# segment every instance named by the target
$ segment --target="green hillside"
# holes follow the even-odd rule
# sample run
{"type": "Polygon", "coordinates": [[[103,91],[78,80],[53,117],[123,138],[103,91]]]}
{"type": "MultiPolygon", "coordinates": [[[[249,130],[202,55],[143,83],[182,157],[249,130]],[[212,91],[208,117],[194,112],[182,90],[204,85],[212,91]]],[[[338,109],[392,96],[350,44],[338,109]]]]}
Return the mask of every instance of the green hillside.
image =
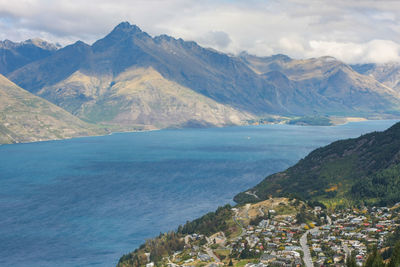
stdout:
{"type": "Polygon", "coordinates": [[[339,141],[315,150],[295,165],[284,171],[269,176],[253,188],[237,195],[234,199],[237,203],[253,202],[273,196],[293,196],[308,200],[317,200],[329,205],[335,205],[339,203],[358,203],[363,202],[369,204],[375,203],[384,204],[392,204],[400,200],[400,122],[383,132],[375,132],[361,136],[358,138],[339,141]]]}

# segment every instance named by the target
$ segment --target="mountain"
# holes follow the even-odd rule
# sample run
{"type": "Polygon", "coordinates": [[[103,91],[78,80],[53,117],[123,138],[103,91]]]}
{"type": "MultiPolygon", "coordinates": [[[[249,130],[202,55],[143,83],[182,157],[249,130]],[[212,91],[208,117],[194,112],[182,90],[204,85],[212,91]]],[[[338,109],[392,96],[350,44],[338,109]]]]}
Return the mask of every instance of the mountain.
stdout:
{"type": "Polygon", "coordinates": [[[105,123],[121,127],[157,128],[176,127],[186,127],[236,125],[253,118],[252,114],[236,110],[226,105],[221,104],[188,88],[166,79],[157,71],[150,67],[148,68],[136,68],[128,69],[116,76],[87,74],[77,71],[65,80],[52,86],[44,87],[38,94],[87,121],[98,123],[105,123]]]}
{"type": "Polygon", "coordinates": [[[351,67],[355,70],[361,74],[369,76],[384,84],[389,87],[393,88],[398,92],[400,92],[400,63],[392,62],[393,63],[377,64],[362,64],[352,65],[351,67]]]}
{"type": "Polygon", "coordinates": [[[271,175],[266,178],[259,184],[247,191],[236,195],[234,199],[237,203],[253,202],[269,198],[269,196],[293,196],[309,200],[316,200],[329,205],[335,205],[339,203],[349,202],[353,203],[394,204],[400,200],[400,122],[385,131],[367,134],[354,139],[341,140],[324,147],[315,150],[295,165],[282,172],[271,175]]]}
{"type": "Polygon", "coordinates": [[[362,75],[352,69],[352,67],[332,57],[325,57],[297,60],[292,59],[284,55],[277,55],[269,57],[258,57],[242,53],[240,56],[247,65],[277,87],[285,88],[284,91],[295,90],[300,97],[295,97],[291,99],[299,99],[301,103],[307,103],[303,108],[308,114],[313,111],[320,114],[338,115],[343,116],[350,114],[360,116],[368,116],[368,114],[391,113],[398,114],[399,106],[399,92],[386,85],[382,84],[371,77],[362,75]]]}
{"type": "MultiPolygon", "coordinates": [[[[22,87],[49,100],[85,120],[92,122],[109,122],[128,126],[145,124],[151,128],[168,127],[187,125],[225,125],[240,124],[253,117],[247,110],[239,111],[235,104],[244,101],[239,92],[232,90],[227,94],[239,94],[231,97],[235,103],[225,104],[221,99],[226,92],[220,88],[236,80],[231,78],[215,79],[221,84],[214,84],[210,75],[194,73],[208,73],[219,75],[226,70],[216,62],[215,68],[219,66],[221,70],[215,72],[209,64],[205,64],[203,54],[196,57],[195,52],[186,50],[205,50],[194,43],[163,36],[153,38],[135,26],[122,22],[109,35],[90,46],[81,41],[59,50],[48,58],[25,66],[10,74],[10,78],[22,87]],[[207,82],[214,93],[201,93],[192,88],[207,82]],[[192,87],[187,87],[185,82],[177,82],[180,76],[195,78],[190,79],[192,87]],[[177,79],[169,79],[172,75],[177,79]],[[220,93],[221,97],[214,97],[220,93]],[[177,52],[171,51],[173,47],[177,52]]],[[[240,69],[234,72],[239,77],[247,72],[253,72],[238,60],[245,72],[240,69]]],[[[228,61],[232,61],[228,56],[215,52],[210,52],[210,57],[216,56],[228,61]]],[[[239,85],[241,79],[237,77],[239,85]]]]}
{"type": "Polygon", "coordinates": [[[99,127],[91,125],[82,121],[64,110],[51,103],[24,90],[10,81],[2,75],[0,75],[0,144],[11,143],[28,142],[57,139],[61,139],[82,136],[102,134],[106,134],[105,130],[99,127]]]}
{"type": "Polygon", "coordinates": [[[220,104],[227,104],[235,108],[250,112],[266,112],[278,109],[277,105],[266,98],[276,89],[266,82],[239,60],[222,53],[200,47],[194,42],[187,42],[164,35],[152,37],[135,26],[128,23],[120,23],[110,34],[96,42],[91,46],[78,42],[59,50],[53,55],[44,60],[27,65],[10,74],[8,77],[22,87],[35,93],[44,87],[54,85],[66,79],[76,71],[98,76],[110,76],[114,78],[128,69],[137,68],[152,68],[159,73],[166,79],[174,82],[212,99],[220,104]]]}
{"type": "Polygon", "coordinates": [[[262,58],[248,55],[232,56],[210,49],[204,48],[193,42],[162,35],[153,37],[134,25],[124,22],[114,28],[108,35],[91,45],[86,44],[80,41],[55,51],[50,56],[28,64],[8,74],[8,78],[26,90],[43,97],[88,122],[105,122],[113,124],[120,124],[124,127],[135,125],[146,125],[150,127],[172,127],[189,124],[194,121],[196,125],[225,125],[246,123],[248,119],[266,118],[272,115],[286,116],[329,115],[349,116],[380,117],[390,114],[397,114],[400,106],[400,98],[397,92],[370,77],[359,74],[347,65],[332,58],[323,58],[304,60],[295,60],[283,55],[262,58]],[[218,114],[210,118],[211,106],[218,107],[218,114]],[[143,90],[132,90],[140,79],[143,90]],[[194,97],[187,98],[189,90],[194,97]],[[187,110],[188,105],[196,111],[187,110]],[[186,96],[180,96],[184,91],[186,96]],[[190,99],[190,104],[184,105],[190,99]]]}
{"type": "Polygon", "coordinates": [[[55,52],[59,47],[56,45],[52,44],[40,39],[36,38],[37,39],[30,39],[23,42],[16,43],[8,40],[0,41],[0,74],[5,75],[25,65],[35,61],[40,60],[49,56],[55,52]]]}

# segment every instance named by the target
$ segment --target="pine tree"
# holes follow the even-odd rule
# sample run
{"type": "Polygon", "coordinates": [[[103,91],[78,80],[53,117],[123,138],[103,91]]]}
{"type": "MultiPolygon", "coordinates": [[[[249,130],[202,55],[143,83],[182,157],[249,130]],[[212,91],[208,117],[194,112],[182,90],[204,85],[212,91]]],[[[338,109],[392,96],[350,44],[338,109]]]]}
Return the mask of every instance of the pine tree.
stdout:
{"type": "Polygon", "coordinates": [[[368,257],[365,264],[365,267],[384,267],[385,265],[381,256],[376,247],[373,250],[373,251],[368,257]]]}
{"type": "Polygon", "coordinates": [[[398,241],[395,246],[392,252],[388,266],[389,267],[398,267],[400,264],[400,241],[398,241]]]}
{"type": "Polygon", "coordinates": [[[349,267],[357,267],[355,255],[354,250],[346,259],[346,266],[349,267]]]}

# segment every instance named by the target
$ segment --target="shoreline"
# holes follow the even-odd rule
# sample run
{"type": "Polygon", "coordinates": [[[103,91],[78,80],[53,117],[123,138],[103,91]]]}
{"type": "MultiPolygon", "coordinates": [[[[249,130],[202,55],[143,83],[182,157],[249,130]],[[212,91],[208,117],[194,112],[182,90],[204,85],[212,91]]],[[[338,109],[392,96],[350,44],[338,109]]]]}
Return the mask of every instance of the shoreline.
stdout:
{"type": "Polygon", "coordinates": [[[25,144],[30,144],[37,143],[58,141],[69,140],[79,138],[86,138],[95,137],[110,136],[114,134],[135,133],[150,132],[163,130],[174,129],[203,129],[216,128],[239,127],[253,126],[252,127],[271,125],[285,125],[292,126],[315,127],[333,127],[338,126],[345,125],[349,123],[355,123],[373,121],[389,121],[391,120],[396,121],[400,120],[400,118],[390,118],[374,119],[370,119],[359,117],[329,117],[332,118],[332,125],[321,125],[299,124],[290,124],[288,120],[284,121],[274,122],[259,124],[250,124],[230,125],[210,127],[190,128],[191,127],[173,128],[159,128],[139,130],[115,131],[104,134],[92,135],[87,135],[79,136],[57,139],[50,139],[31,141],[25,141],[13,143],[0,143],[0,146],[8,145],[25,144]]]}

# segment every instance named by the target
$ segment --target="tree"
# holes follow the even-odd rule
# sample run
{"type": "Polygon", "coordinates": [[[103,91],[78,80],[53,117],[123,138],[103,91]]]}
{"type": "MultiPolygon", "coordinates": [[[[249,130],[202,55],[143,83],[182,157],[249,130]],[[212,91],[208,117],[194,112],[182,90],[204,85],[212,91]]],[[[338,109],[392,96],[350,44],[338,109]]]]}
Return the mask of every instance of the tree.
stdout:
{"type": "Polygon", "coordinates": [[[373,250],[373,251],[368,257],[365,264],[365,267],[384,267],[385,265],[381,256],[376,247],[373,250]]]}
{"type": "Polygon", "coordinates": [[[389,267],[398,267],[400,264],[400,241],[398,241],[395,246],[392,252],[388,266],[389,267]]]}
{"type": "Polygon", "coordinates": [[[355,252],[353,251],[350,256],[349,254],[348,257],[346,259],[346,266],[349,267],[357,267],[356,261],[355,252]]]}

